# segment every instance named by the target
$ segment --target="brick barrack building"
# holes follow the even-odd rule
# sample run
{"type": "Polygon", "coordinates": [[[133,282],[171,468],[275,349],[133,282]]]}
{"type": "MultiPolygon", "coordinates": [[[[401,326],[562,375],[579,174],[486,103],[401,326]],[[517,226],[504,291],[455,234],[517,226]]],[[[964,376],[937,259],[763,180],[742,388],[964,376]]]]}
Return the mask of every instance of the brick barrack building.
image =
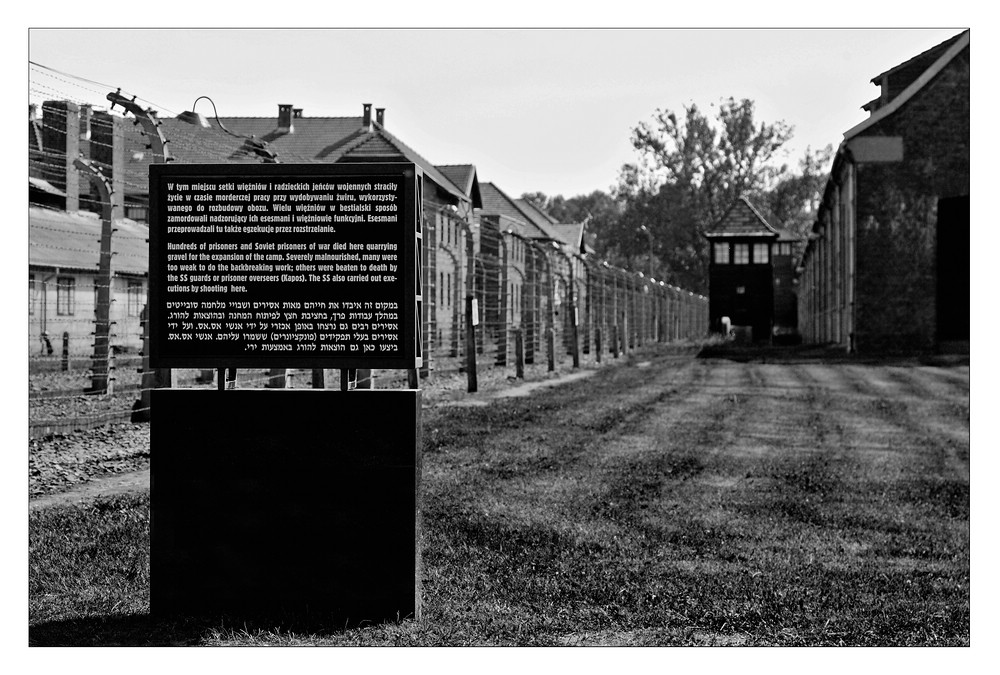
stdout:
{"type": "Polygon", "coordinates": [[[806,249],[798,279],[799,327],[805,342],[838,344],[853,352],[926,352],[969,351],[970,118],[970,32],[966,31],[872,79],[882,89],[879,97],[864,106],[871,117],[846,132],[836,155],[812,237],[806,249]]]}

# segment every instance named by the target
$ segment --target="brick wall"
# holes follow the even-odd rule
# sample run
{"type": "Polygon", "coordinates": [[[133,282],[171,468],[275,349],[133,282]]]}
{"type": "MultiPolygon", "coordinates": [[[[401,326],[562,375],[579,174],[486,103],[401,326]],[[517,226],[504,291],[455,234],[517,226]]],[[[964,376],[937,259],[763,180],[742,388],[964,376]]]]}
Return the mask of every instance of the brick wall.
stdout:
{"type": "Polygon", "coordinates": [[[938,199],[969,194],[969,52],[968,48],[895,113],[865,131],[865,135],[903,136],[904,158],[900,163],[859,165],[857,171],[857,269],[856,346],[859,351],[922,351],[934,349],[936,337],[936,227],[938,199]]]}

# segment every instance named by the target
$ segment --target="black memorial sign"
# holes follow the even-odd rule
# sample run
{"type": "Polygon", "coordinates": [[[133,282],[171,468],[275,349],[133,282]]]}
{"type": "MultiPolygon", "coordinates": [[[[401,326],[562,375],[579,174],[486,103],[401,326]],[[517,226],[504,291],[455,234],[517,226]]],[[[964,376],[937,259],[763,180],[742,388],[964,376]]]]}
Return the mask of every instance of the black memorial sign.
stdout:
{"type": "Polygon", "coordinates": [[[420,174],[413,164],[265,165],[151,165],[150,170],[150,312],[151,362],[154,367],[266,367],[413,368],[420,365],[417,320],[417,236],[420,230],[419,191],[420,174]]]}

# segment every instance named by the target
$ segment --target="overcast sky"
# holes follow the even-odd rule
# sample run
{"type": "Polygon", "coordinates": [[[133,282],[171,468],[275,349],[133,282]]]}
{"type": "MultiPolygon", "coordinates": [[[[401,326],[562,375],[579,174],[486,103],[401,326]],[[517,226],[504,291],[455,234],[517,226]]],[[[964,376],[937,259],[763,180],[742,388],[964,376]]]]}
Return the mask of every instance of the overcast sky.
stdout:
{"type": "MultiPolygon", "coordinates": [[[[481,181],[491,181],[512,196],[535,190],[568,197],[612,186],[622,164],[636,159],[629,141],[631,127],[650,118],[659,107],[678,111],[691,102],[706,110],[726,97],[753,99],[761,121],[783,120],[795,127],[788,160],[794,166],[807,146],[838,145],[844,132],[867,116],[859,107],[879,94],[870,78],[960,32],[957,27],[934,29],[618,29],[439,29],[435,30],[183,29],[30,29],[29,60],[75,77],[41,75],[32,67],[31,99],[61,95],[106,106],[106,89],[118,87],[170,117],[190,108],[198,96],[210,96],[222,116],[276,116],[279,102],[303,108],[305,116],[360,116],[363,102],[386,108],[386,127],[434,164],[475,164],[481,181]]],[[[212,105],[201,100],[197,111],[210,116],[212,105]]]]}

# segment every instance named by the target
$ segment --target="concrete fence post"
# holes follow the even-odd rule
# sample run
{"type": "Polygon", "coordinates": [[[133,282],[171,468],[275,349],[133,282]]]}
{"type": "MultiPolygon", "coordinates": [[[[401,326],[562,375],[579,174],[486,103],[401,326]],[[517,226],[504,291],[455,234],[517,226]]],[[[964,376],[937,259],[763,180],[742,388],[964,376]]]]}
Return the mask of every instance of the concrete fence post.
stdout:
{"type": "Polygon", "coordinates": [[[516,377],[519,379],[524,379],[524,342],[523,329],[517,328],[515,331],[515,359],[516,377]]]}
{"type": "Polygon", "coordinates": [[[472,393],[478,391],[478,385],[476,355],[476,341],[474,321],[474,296],[470,293],[466,298],[466,306],[465,310],[466,320],[466,348],[467,392],[472,393]]]}

